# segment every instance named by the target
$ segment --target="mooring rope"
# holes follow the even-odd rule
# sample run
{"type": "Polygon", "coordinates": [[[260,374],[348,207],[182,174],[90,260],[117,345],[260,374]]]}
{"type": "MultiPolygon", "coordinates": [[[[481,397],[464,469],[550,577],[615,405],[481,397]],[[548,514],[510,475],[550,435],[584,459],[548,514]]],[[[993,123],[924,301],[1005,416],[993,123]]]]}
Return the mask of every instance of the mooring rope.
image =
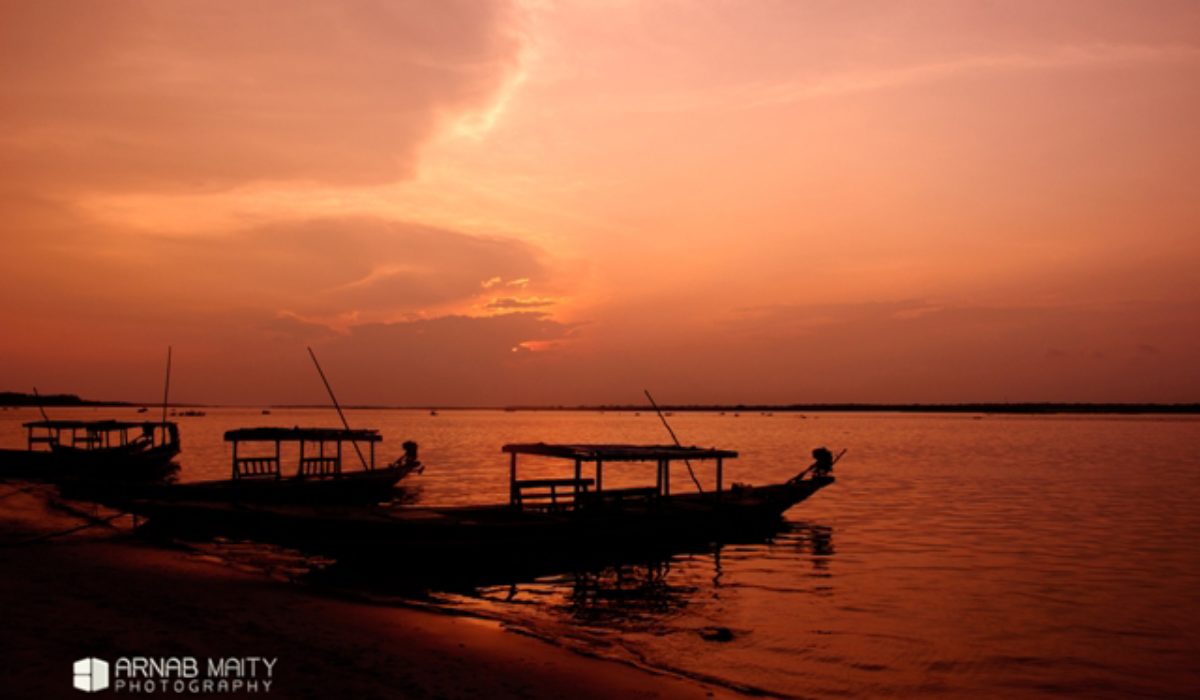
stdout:
{"type": "Polygon", "coordinates": [[[28,545],[71,534],[90,528],[100,526],[110,526],[112,521],[128,514],[123,512],[112,515],[106,518],[95,519],[87,523],[63,530],[43,534],[33,537],[27,539],[10,542],[0,542],[0,548],[7,548],[28,545]]]}

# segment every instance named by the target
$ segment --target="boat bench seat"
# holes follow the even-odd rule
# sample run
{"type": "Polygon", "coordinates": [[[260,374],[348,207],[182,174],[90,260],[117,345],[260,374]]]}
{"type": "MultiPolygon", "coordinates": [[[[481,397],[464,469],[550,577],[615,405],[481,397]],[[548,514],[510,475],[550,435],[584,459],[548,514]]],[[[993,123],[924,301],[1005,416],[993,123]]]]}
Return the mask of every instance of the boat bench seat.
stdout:
{"type": "Polygon", "coordinates": [[[314,457],[301,459],[298,472],[300,476],[315,476],[319,477],[332,476],[340,474],[341,468],[340,460],[335,457],[314,457]]]}
{"type": "Polygon", "coordinates": [[[582,496],[594,483],[594,479],[560,478],[562,479],[531,479],[514,481],[512,497],[514,505],[527,509],[556,510],[574,505],[576,489],[582,496]]]}
{"type": "Polygon", "coordinates": [[[278,479],[280,475],[279,460],[273,457],[236,458],[234,479],[260,479],[265,478],[278,479]]]}

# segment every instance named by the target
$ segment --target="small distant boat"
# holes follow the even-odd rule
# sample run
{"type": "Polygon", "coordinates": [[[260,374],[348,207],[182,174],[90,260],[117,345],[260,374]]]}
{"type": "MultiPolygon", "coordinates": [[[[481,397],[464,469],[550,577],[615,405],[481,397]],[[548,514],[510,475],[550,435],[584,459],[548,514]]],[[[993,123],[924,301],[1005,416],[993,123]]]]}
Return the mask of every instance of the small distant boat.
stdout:
{"type": "Polygon", "coordinates": [[[429,413],[430,416],[437,416],[439,415],[437,410],[430,410],[429,413]]]}
{"type": "Polygon", "coordinates": [[[206,412],[201,410],[189,409],[190,410],[179,411],[176,415],[184,417],[201,417],[206,416],[206,412]]]}
{"type": "Polygon", "coordinates": [[[137,413],[142,414],[149,412],[147,407],[140,407],[137,411],[137,413]]]}
{"type": "Polygon", "coordinates": [[[42,420],[23,424],[27,431],[27,448],[23,450],[0,450],[0,476],[50,481],[73,480],[136,481],[158,479],[178,468],[171,461],[181,452],[178,428],[174,422],[137,422],[110,420],[87,421],[69,420],[42,420]]]}
{"type": "Polygon", "coordinates": [[[271,414],[271,410],[267,409],[262,409],[261,411],[261,415],[269,415],[271,414]]]}
{"type": "Polygon", "coordinates": [[[148,518],[150,526],[193,536],[223,535],[284,544],[352,560],[379,561],[382,551],[392,563],[402,554],[448,562],[451,555],[474,566],[502,565],[513,560],[561,557],[564,552],[584,552],[600,548],[635,548],[650,543],[694,542],[777,527],[782,513],[835,481],[826,469],[809,475],[807,469],[787,482],[758,487],[739,485],[723,488],[723,461],[738,456],[734,451],[697,447],[536,443],[505,445],[502,449],[509,457],[509,503],[458,507],[282,505],[252,506],[191,501],[143,500],[127,504],[130,510],[148,518]],[[672,494],[671,463],[715,461],[715,490],[672,494]],[[604,471],[637,462],[658,464],[655,485],[636,488],[605,488],[604,471]],[[573,466],[571,477],[518,479],[518,457],[522,455],[563,459],[573,466]]]}

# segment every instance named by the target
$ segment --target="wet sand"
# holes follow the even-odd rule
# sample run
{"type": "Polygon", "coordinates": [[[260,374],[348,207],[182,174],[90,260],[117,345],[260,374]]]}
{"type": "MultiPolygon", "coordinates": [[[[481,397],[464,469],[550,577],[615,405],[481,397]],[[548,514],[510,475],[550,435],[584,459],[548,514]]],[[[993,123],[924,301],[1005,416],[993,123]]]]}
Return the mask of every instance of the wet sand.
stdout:
{"type": "Polygon", "coordinates": [[[0,482],[0,649],[4,649],[4,694],[10,697],[79,697],[71,685],[71,662],[86,656],[278,657],[271,697],[534,698],[698,698],[730,696],[728,691],[651,673],[613,662],[589,658],[481,621],[413,610],[369,605],[322,596],[299,585],[232,568],[183,550],[153,545],[131,534],[123,517],[109,525],[95,524],[115,514],[80,505],[78,513],[56,507],[52,489],[0,482]],[[45,536],[82,527],[68,534],[45,536]]]}

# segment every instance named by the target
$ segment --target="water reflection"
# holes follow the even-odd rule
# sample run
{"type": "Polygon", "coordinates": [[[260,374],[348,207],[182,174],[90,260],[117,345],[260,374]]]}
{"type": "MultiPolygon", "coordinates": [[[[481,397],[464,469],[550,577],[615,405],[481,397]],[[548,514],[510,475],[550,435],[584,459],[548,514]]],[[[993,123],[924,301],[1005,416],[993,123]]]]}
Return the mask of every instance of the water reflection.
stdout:
{"type": "Polygon", "coordinates": [[[794,541],[794,548],[798,553],[810,555],[813,568],[820,571],[828,570],[830,559],[835,553],[833,542],[833,527],[796,523],[791,526],[789,535],[794,541]]]}
{"type": "MultiPolygon", "coordinates": [[[[307,573],[305,580],[312,585],[335,588],[373,596],[383,602],[419,600],[526,626],[548,621],[592,629],[633,630],[659,635],[671,632],[667,623],[691,606],[720,604],[723,588],[747,589],[763,586],[752,573],[764,565],[772,571],[795,570],[810,562],[816,576],[829,577],[829,562],[834,553],[832,527],[781,520],[764,530],[721,542],[697,542],[638,549],[552,552],[514,557],[441,559],[434,561],[417,561],[407,557],[381,557],[375,562],[327,562],[307,573]]],[[[722,615],[714,611],[698,617],[717,623],[722,615]]]]}
{"type": "Polygon", "coordinates": [[[618,625],[622,627],[653,625],[657,620],[677,612],[686,606],[688,598],[698,590],[694,586],[676,583],[671,580],[671,560],[642,564],[620,565],[596,571],[585,571],[574,573],[563,611],[580,624],[590,626],[618,625]]]}
{"type": "Polygon", "coordinates": [[[833,550],[833,528],[823,525],[782,521],[760,537],[630,555],[610,555],[579,561],[574,567],[560,573],[476,587],[468,596],[496,611],[506,606],[540,607],[540,614],[582,627],[663,634],[671,631],[669,622],[690,606],[719,603],[726,576],[732,577],[734,587],[753,585],[738,580],[738,573],[748,565],[770,559],[777,565],[784,559],[793,559],[793,564],[807,560],[815,571],[827,577],[833,550]]]}

